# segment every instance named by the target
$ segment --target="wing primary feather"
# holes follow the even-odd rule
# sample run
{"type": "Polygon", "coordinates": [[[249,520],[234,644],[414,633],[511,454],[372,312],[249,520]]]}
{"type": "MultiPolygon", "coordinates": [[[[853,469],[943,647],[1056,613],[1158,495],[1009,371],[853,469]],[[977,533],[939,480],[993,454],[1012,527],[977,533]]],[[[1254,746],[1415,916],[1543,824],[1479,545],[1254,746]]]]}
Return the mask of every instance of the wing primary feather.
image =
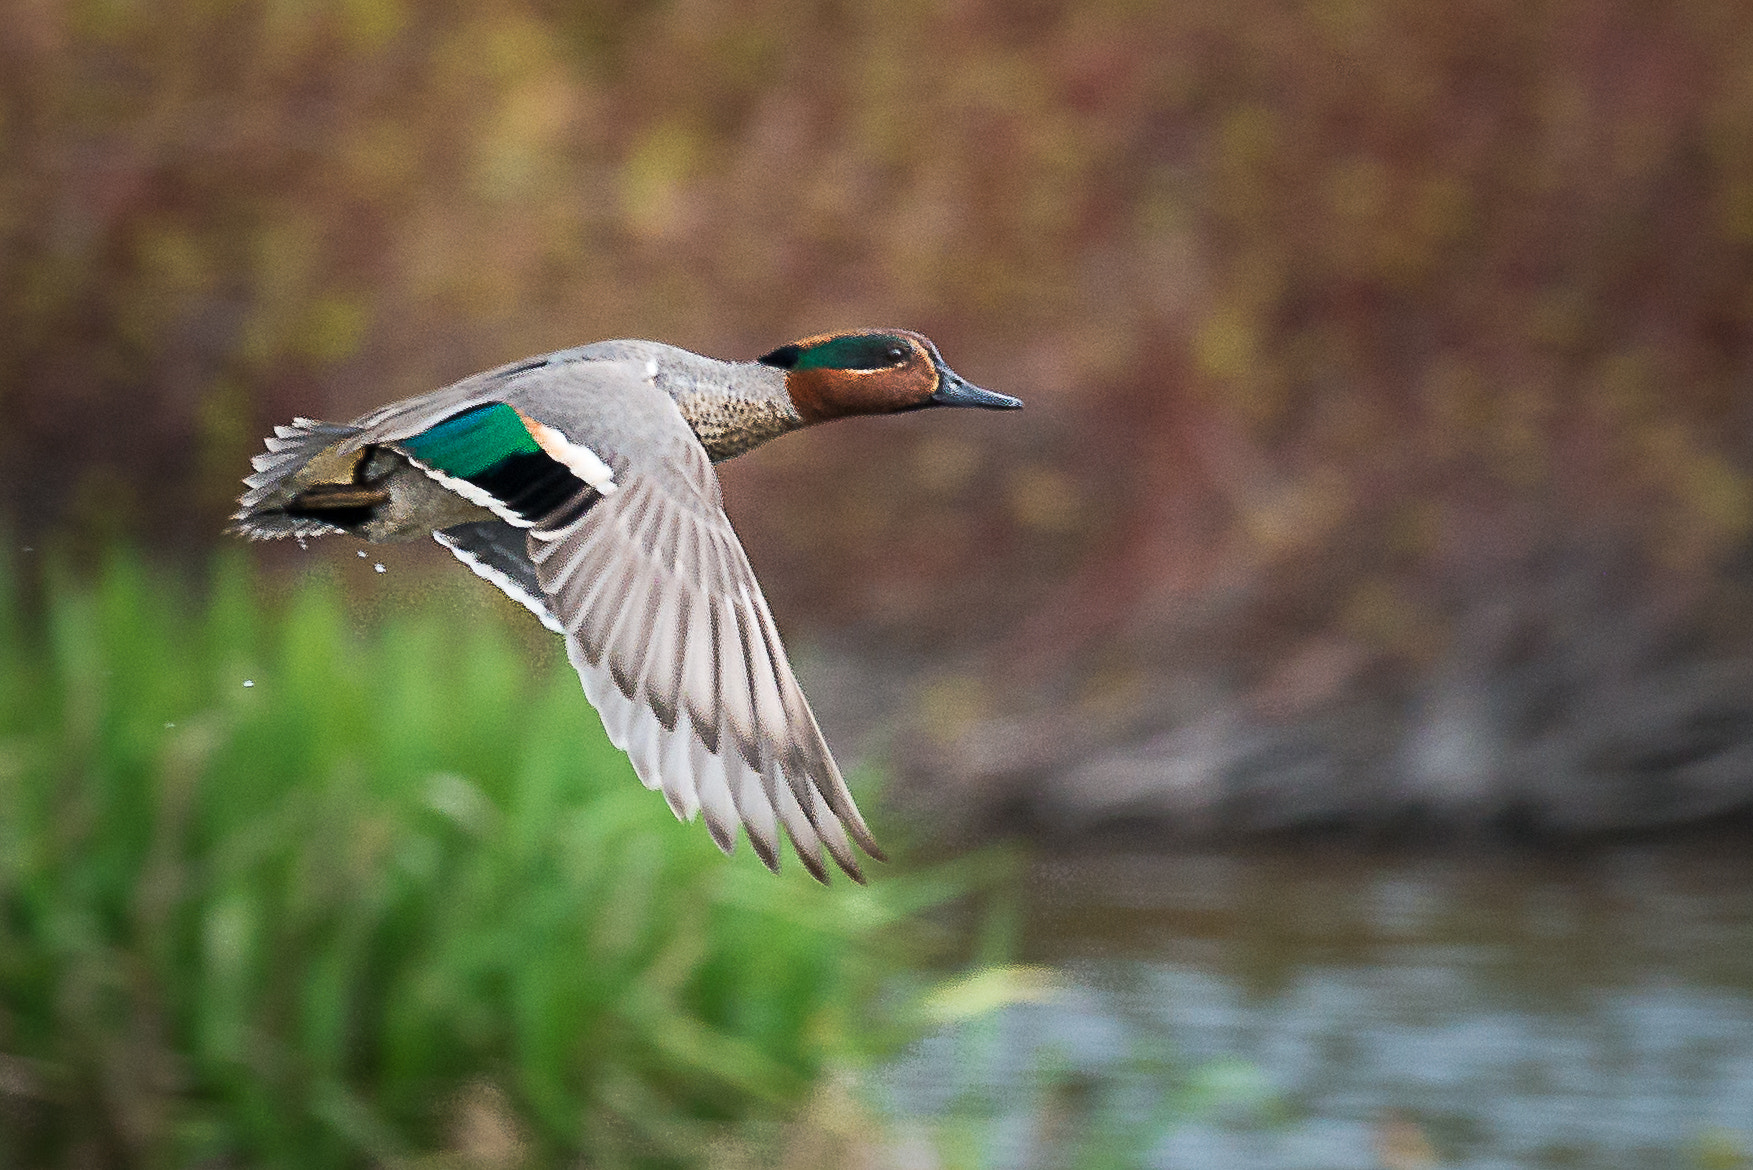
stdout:
{"type": "Polygon", "coordinates": [[[659,565],[667,567],[673,563],[659,554],[659,550],[667,533],[678,521],[674,509],[657,508],[647,523],[642,526],[637,534],[641,549],[650,560],[659,565]]]}
{"type": "Polygon", "coordinates": [[[700,810],[697,774],[689,767],[685,748],[678,753],[670,741],[678,737],[663,729],[649,709],[641,707],[636,700],[626,699],[639,712],[654,773],[658,775],[666,800],[678,818],[691,822],[700,810]]]}
{"type": "Polygon", "coordinates": [[[601,647],[586,622],[589,612],[588,605],[604,585],[604,574],[599,572],[593,576],[584,578],[573,577],[561,588],[547,590],[556,599],[569,640],[576,643],[582,655],[593,668],[601,661],[601,647]]]}
{"type": "MultiPolygon", "coordinates": [[[[689,520],[678,510],[672,510],[666,518],[667,522],[657,538],[652,555],[662,564],[670,567],[680,575],[679,560],[683,527],[689,525],[689,520]]],[[[690,578],[681,577],[684,581],[690,578]]]]}
{"type": "Polygon", "coordinates": [[[716,611],[709,597],[683,592],[686,609],[683,624],[683,651],[685,655],[682,701],[698,734],[708,749],[716,754],[719,748],[719,695],[717,655],[716,611]]]}
{"type": "Polygon", "coordinates": [[[654,501],[654,494],[641,482],[638,488],[617,512],[618,519],[625,527],[628,539],[635,544],[639,543],[641,533],[649,520],[654,501]]]}
{"type": "Polygon", "coordinates": [[[811,797],[811,778],[805,770],[793,763],[801,754],[788,719],[781,689],[779,661],[769,651],[770,642],[745,589],[742,606],[737,607],[739,635],[747,667],[748,681],[755,708],[757,732],[777,749],[774,753],[781,762],[784,774],[803,811],[814,821],[815,802],[811,797]]]}
{"type": "MultiPolygon", "coordinates": [[[[700,807],[709,832],[720,849],[727,855],[734,853],[738,818],[723,760],[714,758],[717,767],[707,767],[693,772],[700,807]]],[[[698,742],[689,732],[688,740],[698,742]]]]}
{"type": "Polygon", "coordinates": [[[708,600],[711,607],[714,638],[715,695],[721,736],[719,750],[726,752],[735,751],[749,767],[760,771],[761,759],[755,748],[749,718],[752,705],[747,689],[746,670],[736,643],[736,619],[722,597],[713,594],[708,600]],[[727,735],[730,743],[723,742],[727,735]]]}
{"type": "Polygon", "coordinates": [[[694,786],[687,777],[672,777],[666,773],[662,779],[661,786],[667,803],[678,820],[689,822],[693,820],[699,809],[694,786]]]}
{"type": "Polygon", "coordinates": [[[643,785],[650,790],[662,790],[678,819],[689,820],[685,795],[679,792],[672,794],[672,779],[663,767],[661,734],[638,704],[622,695],[617,691],[609,693],[608,702],[623,709],[623,719],[629,730],[628,755],[643,785]]]}
{"type": "Polygon", "coordinates": [[[604,637],[605,653],[611,673],[624,696],[631,700],[638,696],[647,651],[643,635],[650,627],[652,603],[656,597],[658,585],[637,561],[628,564],[624,558],[622,569],[626,578],[608,632],[604,637]]]}
{"type": "Polygon", "coordinates": [[[800,806],[788,781],[778,775],[777,764],[770,764],[763,774],[763,786],[771,800],[801,862],[815,879],[825,885],[829,883],[828,871],[821,858],[821,840],[804,809],[800,806]]]}
{"type": "Polygon", "coordinates": [[[734,744],[745,762],[753,769],[760,770],[770,752],[764,752],[758,735],[759,715],[751,654],[743,614],[735,602],[726,598],[718,598],[714,608],[726,611],[720,619],[721,651],[721,673],[726,689],[723,710],[726,725],[732,732],[734,744]]]}
{"type": "Polygon", "coordinates": [[[697,599],[692,607],[687,646],[688,660],[686,706],[697,733],[709,751],[716,753],[721,746],[720,725],[717,703],[718,677],[715,657],[716,641],[711,628],[713,614],[709,599],[697,599]]]}
{"type": "Polygon", "coordinates": [[[758,598],[761,629],[789,715],[794,745],[803,759],[803,769],[808,772],[830,808],[868,855],[879,861],[887,860],[858,809],[801,689],[791,672],[769,610],[762,599],[758,598]]]}
{"type": "Polygon", "coordinates": [[[794,753],[779,678],[779,667],[773,656],[745,588],[741,605],[736,607],[740,641],[743,647],[753,708],[754,721],[757,738],[770,740],[779,755],[794,753]]]}
{"type": "Polygon", "coordinates": [[[681,728],[679,699],[684,668],[684,646],[682,641],[687,601],[685,589],[655,590],[652,595],[655,602],[649,624],[650,640],[646,648],[646,666],[644,674],[644,694],[646,701],[666,730],[674,732],[681,728]]]}
{"type": "MultiPolygon", "coordinates": [[[[691,757],[689,746],[693,736],[684,719],[674,731],[662,732],[660,742],[666,799],[679,817],[686,813],[685,819],[692,820],[694,814],[703,807],[699,797],[703,790],[702,774],[691,757]],[[689,788],[687,794],[682,791],[684,784],[689,788]]],[[[711,831],[711,813],[708,809],[708,827],[711,831]]]]}
{"type": "Polygon", "coordinates": [[[775,873],[779,872],[779,839],[776,813],[766,793],[764,778],[758,773],[739,766],[732,770],[719,756],[713,756],[714,761],[719,761],[732,788],[739,814],[749,838],[751,846],[767,867],[775,873]]]}
{"type": "Polygon", "coordinates": [[[867,884],[842,822],[832,814],[821,793],[817,788],[806,785],[804,790],[813,807],[805,810],[813,814],[811,819],[825,848],[836,863],[847,875],[860,884],[867,884]]]}
{"type": "Polygon", "coordinates": [[[713,730],[706,741],[715,753],[726,749],[724,738],[727,728],[735,740],[735,731],[726,726],[731,722],[729,709],[735,701],[734,676],[728,640],[730,633],[724,608],[720,602],[722,588],[716,541],[704,533],[696,548],[700,555],[700,579],[706,586],[701,599],[706,612],[711,685],[711,699],[707,714],[713,730]]]}
{"type": "Polygon", "coordinates": [[[608,650],[617,610],[617,602],[631,572],[626,563],[626,550],[617,543],[604,541],[602,559],[594,578],[585,585],[575,585],[573,617],[567,626],[586,648],[593,664],[599,664],[608,650]]]}
{"type": "MultiPolygon", "coordinates": [[[[622,717],[625,709],[624,700],[620,706],[610,701],[610,696],[621,698],[610,682],[598,673],[594,664],[586,656],[580,640],[570,634],[566,639],[568,657],[579,676],[587,698],[597,712],[606,735],[617,749],[626,752],[629,741],[622,717]]],[[[640,779],[643,784],[646,778],[641,775],[640,779]]]]}
{"type": "MultiPolygon", "coordinates": [[[[658,623],[665,607],[665,590],[660,582],[645,574],[647,582],[640,607],[638,631],[643,635],[637,645],[631,649],[641,664],[638,682],[644,684],[650,680],[660,652],[668,650],[667,644],[661,647],[651,636],[658,628],[658,623]]],[[[664,668],[666,673],[674,674],[667,663],[664,668]]],[[[673,718],[668,722],[673,726],[673,718]]]]}

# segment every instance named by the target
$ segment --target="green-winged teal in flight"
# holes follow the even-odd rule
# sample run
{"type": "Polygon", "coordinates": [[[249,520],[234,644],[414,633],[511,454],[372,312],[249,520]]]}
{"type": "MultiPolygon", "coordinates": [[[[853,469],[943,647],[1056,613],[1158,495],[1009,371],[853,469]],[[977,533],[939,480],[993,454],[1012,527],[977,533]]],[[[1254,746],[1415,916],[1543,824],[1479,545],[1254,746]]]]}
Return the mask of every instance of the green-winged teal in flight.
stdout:
{"type": "Polygon", "coordinates": [[[1017,409],[1020,400],[973,386],[948,368],[930,339],[905,330],[861,330],[808,337],[750,362],[725,362],[648,340],[605,341],[510,364],[339,425],[304,419],[276,428],[247,483],[232,530],[255,540],[346,532],[376,542],[432,537],[558,632],[611,740],[628,754],[643,784],[662,791],[679,818],[701,815],[719,848],[731,852],[739,820],[764,864],[777,870],[779,825],[812,875],[826,881],[822,846],[848,875],[863,880],[851,842],[881,859],[788,664],[771,613],[726,514],[712,465],[797,428],[845,416],[952,406],[1017,409]]]}

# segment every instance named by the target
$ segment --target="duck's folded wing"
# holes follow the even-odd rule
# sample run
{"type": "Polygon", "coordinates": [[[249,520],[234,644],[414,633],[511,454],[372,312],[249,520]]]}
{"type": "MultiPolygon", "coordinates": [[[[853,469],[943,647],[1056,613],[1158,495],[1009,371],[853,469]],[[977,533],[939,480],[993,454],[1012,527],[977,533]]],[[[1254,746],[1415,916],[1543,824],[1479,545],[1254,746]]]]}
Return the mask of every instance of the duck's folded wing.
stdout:
{"type": "Polygon", "coordinates": [[[767,604],[719,500],[716,478],[704,449],[692,443],[671,446],[661,474],[641,474],[637,467],[617,466],[618,490],[582,510],[558,508],[552,521],[528,529],[529,552],[543,594],[565,637],[569,655],[613,742],[627,752],[646,787],[662,790],[679,818],[702,814],[715,841],[729,853],[739,820],[765,864],[778,868],[778,826],[782,826],[809,872],[825,881],[822,845],[849,876],[863,880],[848,835],[871,856],[881,858],[790,668],[767,604]]]}

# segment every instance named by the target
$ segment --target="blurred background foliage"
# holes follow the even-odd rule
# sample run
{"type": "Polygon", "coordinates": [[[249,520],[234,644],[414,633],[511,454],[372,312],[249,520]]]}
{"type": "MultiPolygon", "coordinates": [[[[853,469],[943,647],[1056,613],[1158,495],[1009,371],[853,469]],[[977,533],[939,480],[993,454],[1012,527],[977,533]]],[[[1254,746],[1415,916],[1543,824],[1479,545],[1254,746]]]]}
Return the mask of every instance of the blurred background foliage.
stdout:
{"type": "MultiPolygon", "coordinates": [[[[811,595],[816,620],[946,621],[997,580],[1036,582],[1080,563],[1117,576],[1115,604],[1150,585],[1194,592],[1220,573],[1346,544],[1401,557],[1516,545],[1578,523],[1635,524],[1665,566],[1698,570],[1740,546],[1753,522],[1753,496],[1742,467],[1753,216],[1753,17],[1732,1],[1411,4],[1385,0],[1294,5],[677,3],[413,5],[387,0],[22,1],[0,26],[0,293],[8,326],[0,354],[7,506],[24,525],[153,532],[186,543],[210,540],[261,428],[295,410],[340,416],[510,357],[592,338],[638,334],[738,357],[810,329],[891,320],[929,329],[970,375],[1030,398],[1028,427],[863,426],[780,447],[733,480],[772,503],[746,518],[776,592],[811,595]],[[1121,553],[1173,571],[1121,573],[1121,553]],[[851,461],[910,473],[835,475],[851,461]]],[[[1038,588],[1017,588],[986,606],[992,628],[1041,602],[1038,588]]]]}
{"type": "Polygon", "coordinates": [[[976,869],[888,872],[877,886],[819,888],[798,868],[776,879],[748,852],[728,863],[702,833],[677,826],[603,735],[560,654],[532,655],[509,604],[467,592],[387,599],[396,616],[355,624],[333,578],[304,581],[277,598],[234,556],[201,584],[146,571],[134,557],[111,557],[92,586],[57,575],[41,624],[26,622],[19,579],[0,561],[0,1163],[9,1166],[238,1166],[453,1165],[628,1165],[769,1164],[821,1081],[856,1074],[923,1026],[917,964],[950,953],[919,913],[969,890],[976,869]]]}
{"type": "MultiPolygon", "coordinates": [[[[867,424],[776,447],[732,478],[766,579],[808,621],[995,630],[1033,610],[1073,568],[1085,624],[1167,592],[1178,602],[1224,578],[1343,551],[1360,587],[1408,560],[1440,565],[1512,555],[1583,525],[1627,529],[1666,570],[1701,573],[1735,555],[1753,526],[1744,385],[1753,291],[1753,16],[1731,0],[1421,4],[1376,0],[1299,4],[634,2],[585,6],[281,0],[21,0],[0,26],[0,302],[6,508],[25,526],[150,533],[186,545],[211,541],[262,428],[295,411],[339,417],[519,355],[604,336],[650,336],[733,357],[810,330],[879,320],[923,327],[969,375],[1030,399],[1025,425],[867,424]]],[[[1361,598],[1361,625],[1393,626],[1382,599],[1361,598]]]]}
{"type": "MultiPolygon", "coordinates": [[[[166,1165],[301,1150],[338,1164],[472,1150],[686,1161],[752,1118],[714,1158],[831,1163],[822,1141],[869,1146],[836,1077],[905,1026],[849,1024],[893,987],[918,911],[948,887],[885,870],[876,891],[803,892],[675,827],[597,738],[565,668],[491,619],[452,646],[461,596],[392,591],[342,548],[322,579],[281,599],[237,564],[188,589],[102,551],[132,541],[201,579],[259,437],[295,413],[341,419],[505,360],[599,338],[639,335],[742,359],[824,328],[889,323],[927,331],[963,375],[1028,401],[1023,415],[878,419],[788,439],[723,468],[729,504],[838,748],[893,749],[892,809],[931,829],[1174,827],[1195,831],[1488,822],[1584,833],[1702,820],[1753,805],[1753,8],[1734,0],[895,1],[12,0],[0,15],[0,517],[20,553],[0,615],[0,1154],[166,1165]],[[645,924],[609,921],[622,898],[649,899],[645,924]],[[551,1047],[556,1035],[614,1038],[605,1050],[551,1047]],[[552,716],[527,738],[513,701],[552,716]],[[390,626],[347,630],[381,604],[390,626]]],[[[1108,1097],[1047,1079],[1101,1117],[1108,1097]]]]}
{"type": "MultiPolygon", "coordinates": [[[[340,418],[508,359],[599,337],[639,335],[742,358],[809,331],[881,321],[927,330],[964,374],[1029,401],[1021,419],[888,419],[787,441],[725,470],[733,512],[779,610],[795,628],[861,632],[884,650],[980,651],[897,712],[939,772],[980,778],[1066,763],[1033,749],[993,758],[980,735],[998,719],[1004,744],[1137,742],[1221,702],[1271,726],[1326,706],[1428,708],[1417,679],[1513,671],[1517,644],[1650,628],[1654,641],[1740,655],[1753,520],[1748,373],[1753,297],[1753,12],[1733,0],[1465,0],[1436,11],[1408,0],[1324,0],[1303,4],[649,2],[410,4],[394,0],[20,0],[0,25],[0,505],[20,527],[197,549],[213,541],[259,434],[294,412],[340,418]],[[1540,597],[1604,577],[1621,590],[1575,631],[1540,597]]],[[[1525,739],[1526,710],[1474,734],[1525,739]]]]}

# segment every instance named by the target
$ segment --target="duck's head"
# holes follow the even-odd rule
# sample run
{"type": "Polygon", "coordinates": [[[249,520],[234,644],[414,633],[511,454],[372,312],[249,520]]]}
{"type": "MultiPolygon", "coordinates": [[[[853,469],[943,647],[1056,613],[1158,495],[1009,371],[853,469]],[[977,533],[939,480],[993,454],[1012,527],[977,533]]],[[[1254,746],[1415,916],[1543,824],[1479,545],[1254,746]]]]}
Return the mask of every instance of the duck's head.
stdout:
{"type": "Polygon", "coordinates": [[[869,329],[817,335],[780,347],[757,360],[762,364],[785,371],[786,390],[805,425],[852,415],[902,412],[938,406],[1020,409],[1021,400],[972,385],[949,368],[930,339],[912,331],[869,329]]]}

